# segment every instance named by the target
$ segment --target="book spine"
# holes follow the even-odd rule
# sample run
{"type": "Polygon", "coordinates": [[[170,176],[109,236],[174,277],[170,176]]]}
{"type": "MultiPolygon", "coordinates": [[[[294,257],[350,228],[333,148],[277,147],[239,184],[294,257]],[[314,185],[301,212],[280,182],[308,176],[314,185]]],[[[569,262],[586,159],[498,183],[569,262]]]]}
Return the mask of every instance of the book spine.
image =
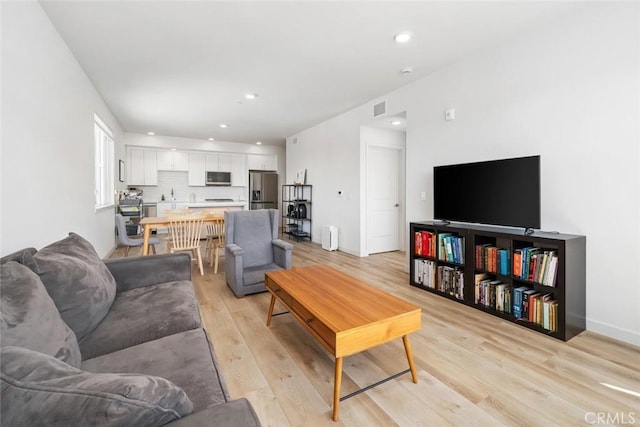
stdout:
{"type": "Polygon", "coordinates": [[[521,274],[522,256],[522,252],[519,248],[514,251],[513,260],[513,276],[520,278],[521,274]]]}

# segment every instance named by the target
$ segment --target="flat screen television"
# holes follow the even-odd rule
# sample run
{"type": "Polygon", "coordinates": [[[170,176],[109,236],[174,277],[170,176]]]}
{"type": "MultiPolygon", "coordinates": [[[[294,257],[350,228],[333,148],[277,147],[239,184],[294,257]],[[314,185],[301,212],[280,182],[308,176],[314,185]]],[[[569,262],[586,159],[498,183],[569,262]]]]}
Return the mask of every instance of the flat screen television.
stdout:
{"type": "Polygon", "coordinates": [[[532,156],[461,164],[434,166],[434,218],[440,220],[475,223],[539,229],[541,224],[540,203],[540,156],[532,156]]]}

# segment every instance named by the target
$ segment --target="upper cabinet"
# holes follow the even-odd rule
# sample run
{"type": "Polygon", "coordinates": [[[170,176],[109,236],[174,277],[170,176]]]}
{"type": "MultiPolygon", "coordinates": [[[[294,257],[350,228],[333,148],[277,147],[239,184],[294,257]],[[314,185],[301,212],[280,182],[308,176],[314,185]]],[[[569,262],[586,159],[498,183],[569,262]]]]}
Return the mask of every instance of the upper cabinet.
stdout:
{"type": "Polygon", "coordinates": [[[189,171],[189,153],[180,151],[165,150],[161,150],[157,152],[157,169],[160,171],[189,171]]]}
{"type": "Polygon", "coordinates": [[[232,172],[232,155],[225,153],[218,154],[212,153],[206,153],[206,171],[227,172],[232,172]]]}
{"type": "Polygon", "coordinates": [[[246,155],[242,154],[231,154],[231,185],[234,186],[243,187],[247,185],[247,176],[246,159],[246,155]]]}
{"type": "Polygon", "coordinates": [[[277,171],[277,156],[272,154],[273,155],[253,154],[247,154],[247,169],[252,170],[260,170],[277,171]]]}
{"type": "Polygon", "coordinates": [[[131,148],[127,150],[128,163],[127,185],[157,185],[158,181],[158,175],[157,154],[156,150],[137,148],[131,148]]]}
{"type": "MultiPolygon", "coordinates": [[[[158,185],[158,171],[183,171],[188,173],[188,185],[205,187],[206,183],[206,171],[231,172],[231,186],[238,187],[246,187],[248,182],[248,167],[247,154],[231,153],[173,151],[161,149],[150,149],[139,147],[127,147],[127,185],[158,185]]],[[[275,156],[266,156],[258,155],[259,167],[276,168],[275,156]]]]}
{"type": "Polygon", "coordinates": [[[188,186],[206,186],[206,162],[204,153],[189,153],[188,158],[189,165],[188,174],[188,186]]]}

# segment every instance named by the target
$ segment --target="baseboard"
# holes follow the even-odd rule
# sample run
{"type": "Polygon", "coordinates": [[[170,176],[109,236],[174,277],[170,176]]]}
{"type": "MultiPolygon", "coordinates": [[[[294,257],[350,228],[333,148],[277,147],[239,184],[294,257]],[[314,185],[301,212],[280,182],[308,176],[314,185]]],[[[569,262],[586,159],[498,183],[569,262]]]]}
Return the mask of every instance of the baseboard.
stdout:
{"type": "Polygon", "coordinates": [[[617,327],[606,323],[587,319],[586,322],[586,329],[589,331],[604,335],[608,337],[628,343],[636,346],[640,346],[640,332],[617,327]]]}
{"type": "Polygon", "coordinates": [[[118,247],[114,246],[109,251],[102,259],[110,259],[113,255],[118,247]]]}

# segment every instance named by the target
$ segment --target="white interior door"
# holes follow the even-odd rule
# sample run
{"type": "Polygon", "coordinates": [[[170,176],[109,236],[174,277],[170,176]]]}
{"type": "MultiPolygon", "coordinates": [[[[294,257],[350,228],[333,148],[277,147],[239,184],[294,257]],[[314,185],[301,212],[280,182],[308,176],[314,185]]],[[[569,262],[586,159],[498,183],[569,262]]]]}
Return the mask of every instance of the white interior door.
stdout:
{"type": "Polygon", "coordinates": [[[396,148],[376,146],[369,146],[367,150],[367,248],[368,254],[400,250],[399,237],[400,189],[400,150],[396,148]]]}

